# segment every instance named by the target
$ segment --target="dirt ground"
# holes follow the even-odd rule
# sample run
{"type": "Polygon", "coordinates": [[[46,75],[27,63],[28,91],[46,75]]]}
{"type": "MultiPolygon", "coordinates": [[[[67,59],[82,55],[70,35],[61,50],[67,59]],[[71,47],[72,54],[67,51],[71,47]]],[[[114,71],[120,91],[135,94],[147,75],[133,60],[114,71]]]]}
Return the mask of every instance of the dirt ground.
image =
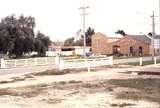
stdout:
{"type": "MultiPolygon", "coordinates": [[[[122,108],[160,108],[160,80],[160,76],[156,75],[136,75],[133,71],[138,70],[143,70],[143,68],[136,67],[122,68],[111,68],[105,67],[102,69],[91,70],[91,72],[87,72],[86,70],[74,71],[76,70],[62,71],[58,71],[52,70],[40,73],[29,74],[15,77],[9,77],[4,80],[4,78],[0,80],[0,107],[3,108],[122,108]],[[151,82],[154,82],[153,86],[151,82]]],[[[160,68],[157,68],[157,72],[159,70],[160,73],[160,68]]],[[[145,67],[148,71],[149,67],[145,67]]],[[[149,68],[152,69],[156,67],[149,68]]]]}

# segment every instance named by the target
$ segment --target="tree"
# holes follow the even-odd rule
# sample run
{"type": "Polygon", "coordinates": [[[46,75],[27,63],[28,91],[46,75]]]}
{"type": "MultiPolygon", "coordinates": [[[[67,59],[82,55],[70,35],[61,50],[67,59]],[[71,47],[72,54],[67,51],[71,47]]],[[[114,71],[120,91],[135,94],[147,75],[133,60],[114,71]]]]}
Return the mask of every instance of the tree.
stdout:
{"type": "MultiPolygon", "coordinates": [[[[94,28],[93,30],[90,26],[87,30],[87,32],[85,32],[86,40],[86,46],[91,46],[91,43],[92,35],[96,34],[95,33],[94,28]]],[[[75,45],[79,46],[83,46],[84,38],[83,34],[80,39],[75,42],[75,45]]]]}
{"type": "Polygon", "coordinates": [[[0,23],[0,53],[7,54],[8,52],[9,56],[20,57],[27,53],[29,53],[35,50],[35,44],[39,43],[41,47],[41,51],[39,51],[39,52],[44,54],[49,45],[50,41],[49,37],[39,32],[36,38],[35,37],[34,29],[36,24],[35,23],[35,18],[30,16],[26,17],[22,15],[18,17],[15,17],[15,15],[10,15],[12,16],[8,16],[2,19],[0,23]],[[38,42],[37,40],[38,38],[38,42]]]}
{"type": "Polygon", "coordinates": [[[2,20],[0,26],[1,24],[2,28],[0,32],[5,32],[6,35],[1,34],[0,37],[4,38],[4,44],[7,43],[9,43],[6,46],[5,52],[9,52],[9,55],[15,55],[15,57],[21,57],[24,53],[28,53],[32,51],[33,51],[34,47],[34,31],[35,21],[33,17],[29,16],[30,17],[25,17],[22,15],[18,18],[15,17],[15,15],[10,15],[12,16],[8,16],[3,19],[2,20]]]}
{"type": "Polygon", "coordinates": [[[151,37],[152,37],[152,33],[150,32],[147,34],[151,37]]]}
{"type": "Polygon", "coordinates": [[[72,38],[67,38],[64,42],[64,46],[73,46],[74,44],[74,37],[70,37],[72,38]]]}
{"type": "Polygon", "coordinates": [[[48,36],[44,36],[46,35],[44,34],[39,31],[36,36],[35,41],[35,51],[37,51],[39,56],[45,56],[46,54],[46,50],[47,52],[48,46],[49,46],[51,42],[49,37],[48,36]]]}
{"type": "Polygon", "coordinates": [[[94,29],[93,30],[90,26],[87,30],[86,34],[85,32],[86,38],[86,44],[87,46],[91,46],[91,42],[92,36],[93,35],[95,34],[94,29]]]}
{"type": "Polygon", "coordinates": [[[83,38],[80,39],[75,41],[74,46],[83,46],[84,45],[83,41],[84,42],[83,38]]]}
{"type": "Polygon", "coordinates": [[[122,30],[118,30],[114,33],[119,34],[123,35],[121,36],[126,36],[126,33],[122,30]]]}

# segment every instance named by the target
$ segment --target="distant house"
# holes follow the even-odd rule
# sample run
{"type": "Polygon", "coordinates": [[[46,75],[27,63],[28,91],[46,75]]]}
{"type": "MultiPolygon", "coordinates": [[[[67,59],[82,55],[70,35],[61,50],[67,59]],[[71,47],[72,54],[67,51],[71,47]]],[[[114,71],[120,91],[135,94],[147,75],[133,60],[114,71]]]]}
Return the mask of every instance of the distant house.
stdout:
{"type": "MultiPolygon", "coordinates": [[[[61,46],[61,51],[59,52],[61,56],[62,55],[68,56],[73,55],[84,55],[84,47],[82,46],[63,46],[62,48],[61,46]]],[[[85,53],[89,53],[91,48],[92,47],[86,47],[85,49],[85,53]]]]}
{"type": "MultiPolygon", "coordinates": [[[[92,36],[92,52],[95,54],[100,54],[117,55],[148,55],[152,54],[151,39],[149,36],[143,35],[127,35],[122,37],[116,38],[118,37],[109,37],[101,33],[96,33],[96,34],[92,36]]],[[[156,51],[155,52],[156,55],[160,54],[160,36],[156,36],[154,39],[154,47],[156,51]]]]}
{"type": "MultiPolygon", "coordinates": [[[[83,55],[84,54],[84,50],[83,46],[64,46],[61,44],[62,45],[57,45],[53,43],[49,46],[48,47],[48,51],[46,53],[47,56],[52,56],[61,55],[65,56],[78,55],[83,55]]],[[[85,50],[86,53],[89,53],[91,48],[92,47],[86,47],[85,50]]]]}
{"type": "Polygon", "coordinates": [[[63,46],[63,43],[58,43],[58,44],[54,42],[52,42],[48,47],[48,51],[46,52],[46,56],[55,56],[59,53],[61,49],[60,50],[61,46],[63,46]]]}

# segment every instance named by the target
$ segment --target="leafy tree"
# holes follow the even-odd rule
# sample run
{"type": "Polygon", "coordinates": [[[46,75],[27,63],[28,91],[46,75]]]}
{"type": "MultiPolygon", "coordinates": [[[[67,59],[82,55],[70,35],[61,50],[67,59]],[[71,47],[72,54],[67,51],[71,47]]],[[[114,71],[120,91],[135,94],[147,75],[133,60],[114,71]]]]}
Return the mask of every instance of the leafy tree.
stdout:
{"type": "Polygon", "coordinates": [[[45,56],[46,54],[46,50],[47,52],[48,46],[49,46],[51,42],[49,37],[44,35],[44,34],[39,31],[36,36],[35,41],[35,51],[37,51],[39,56],[45,56]]]}
{"type": "Polygon", "coordinates": [[[114,33],[119,34],[123,35],[121,36],[126,36],[126,32],[125,34],[124,30],[118,30],[114,33]]]}
{"type": "Polygon", "coordinates": [[[7,54],[10,56],[20,57],[27,53],[29,53],[35,50],[35,44],[40,43],[41,51],[39,51],[39,52],[44,54],[50,42],[50,41],[49,37],[39,32],[36,38],[35,37],[34,29],[36,24],[35,23],[35,18],[30,16],[26,17],[22,15],[18,17],[15,17],[15,15],[10,15],[12,16],[8,16],[2,19],[0,23],[0,53],[7,54]],[[37,40],[38,38],[38,42],[37,40]]]}
{"type": "MultiPolygon", "coordinates": [[[[29,16],[30,17],[25,17],[22,15],[18,18],[17,18],[13,15],[9,16],[8,16],[3,19],[2,18],[1,24],[3,29],[1,29],[1,33],[4,30],[7,35],[5,36],[5,40],[7,41],[3,42],[5,43],[3,44],[8,43],[6,46],[7,50],[6,48],[5,51],[9,52],[9,55],[15,55],[15,57],[20,57],[25,53],[27,53],[33,51],[34,47],[34,30],[33,30],[35,25],[35,21],[33,17],[29,16]]],[[[3,33],[1,36],[2,37],[4,37],[3,33]]]]}
{"type": "Polygon", "coordinates": [[[84,42],[83,38],[80,39],[75,41],[74,45],[77,46],[83,46],[84,45],[83,41],[84,42]]]}
{"type": "MultiPolygon", "coordinates": [[[[96,34],[95,33],[94,28],[93,30],[90,26],[87,30],[87,32],[85,32],[86,40],[86,44],[87,46],[91,46],[91,41],[92,35],[96,34]]],[[[75,42],[75,45],[79,46],[83,46],[84,38],[83,34],[80,39],[75,42]]]]}
{"type": "Polygon", "coordinates": [[[74,44],[74,37],[72,37],[67,39],[66,39],[64,43],[64,46],[73,46],[74,44]]]}
{"type": "Polygon", "coordinates": [[[95,34],[94,29],[93,30],[90,26],[87,30],[86,34],[85,32],[86,38],[86,44],[87,46],[91,46],[91,41],[92,35],[94,35],[95,34]]]}
{"type": "Polygon", "coordinates": [[[150,32],[147,34],[151,37],[152,37],[152,33],[150,32]]]}

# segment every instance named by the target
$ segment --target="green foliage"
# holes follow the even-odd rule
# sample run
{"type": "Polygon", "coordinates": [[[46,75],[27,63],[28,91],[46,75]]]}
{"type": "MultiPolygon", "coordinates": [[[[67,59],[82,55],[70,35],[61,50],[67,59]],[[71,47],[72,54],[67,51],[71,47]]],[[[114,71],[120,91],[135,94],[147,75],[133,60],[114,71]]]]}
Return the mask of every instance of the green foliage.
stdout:
{"type": "Polygon", "coordinates": [[[75,41],[74,45],[77,46],[83,46],[83,38],[80,39],[75,41]]]}
{"type": "Polygon", "coordinates": [[[39,32],[38,32],[36,37],[35,40],[35,51],[37,51],[39,56],[45,56],[47,50],[49,45],[51,42],[49,37],[44,35],[43,33],[39,32]]]}
{"type": "Polygon", "coordinates": [[[86,44],[87,46],[91,46],[91,41],[92,35],[94,35],[95,34],[94,29],[93,30],[90,26],[87,30],[86,34],[85,32],[86,38],[86,44]]]}
{"type": "MultiPolygon", "coordinates": [[[[85,32],[86,40],[86,44],[87,46],[91,46],[91,41],[92,35],[96,34],[95,33],[94,28],[93,30],[90,26],[87,30],[86,34],[85,32]]],[[[80,36],[82,37],[74,43],[74,45],[79,46],[83,46],[83,42],[84,38],[83,40],[84,36],[80,36]]]]}
{"type": "Polygon", "coordinates": [[[124,30],[118,30],[114,33],[119,34],[123,35],[121,36],[126,36],[126,32],[125,34],[124,30]]]}
{"type": "MultiPolygon", "coordinates": [[[[34,31],[35,25],[35,18],[30,16],[26,17],[22,15],[17,18],[15,15],[10,15],[12,16],[8,16],[2,19],[0,23],[0,53],[7,54],[9,54],[10,57],[20,57],[27,53],[29,53],[35,50],[35,35],[34,31]]],[[[50,40],[49,37],[46,37],[42,43],[46,44],[44,46],[48,45],[47,41],[50,40]]]]}
{"type": "Polygon", "coordinates": [[[72,37],[67,39],[66,39],[64,43],[64,46],[73,46],[74,44],[74,38],[72,37]]]}

